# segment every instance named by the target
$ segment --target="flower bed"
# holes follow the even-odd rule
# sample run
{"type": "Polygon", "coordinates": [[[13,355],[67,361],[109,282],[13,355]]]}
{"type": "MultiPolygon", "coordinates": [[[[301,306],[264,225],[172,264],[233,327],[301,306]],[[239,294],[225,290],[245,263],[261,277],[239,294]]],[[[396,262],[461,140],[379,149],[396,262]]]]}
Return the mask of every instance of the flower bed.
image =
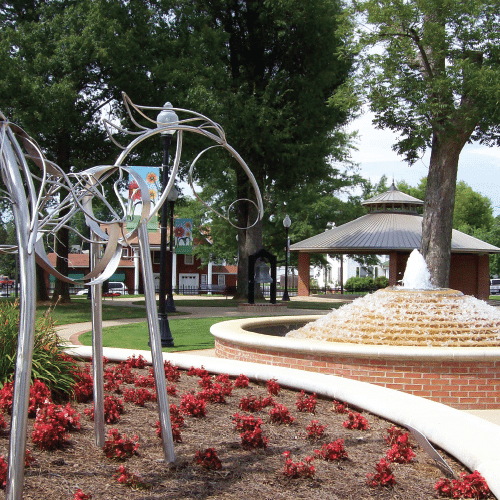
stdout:
{"type": "MultiPolygon", "coordinates": [[[[75,412],[80,414],[80,429],[75,425],[67,431],[66,438],[50,451],[35,445],[32,440],[34,418],[29,421],[28,446],[35,461],[26,470],[24,498],[71,499],[90,495],[94,499],[126,498],[130,499],[259,498],[288,499],[292,496],[319,499],[350,498],[403,498],[418,500],[433,498],[453,490],[453,483],[437,482],[444,477],[429,457],[404,435],[406,430],[396,431],[389,422],[355,408],[345,408],[340,412],[338,403],[278,386],[275,380],[259,385],[244,379],[211,376],[200,368],[186,372],[167,367],[168,385],[177,388],[169,398],[176,439],[175,447],[176,461],[173,465],[162,464],[163,452],[156,425],[158,415],[154,387],[148,387],[152,398],[132,397],[134,392],[144,396],[142,387],[151,374],[151,367],[135,368],[135,360],[127,367],[107,366],[109,389],[107,395],[121,401],[108,404],[111,424],[106,426],[106,438],[109,443],[105,453],[94,445],[92,401],[81,403],[72,400],[70,409],[62,402],[44,414],[46,419],[63,411],[76,422],[75,412]],[[125,402],[124,394],[131,395],[125,402]]],[[[0,435],[0,455],[6,455],[8,446],[8,425],[0,435]]],[[[464,470],[461,465],[446,457],[458,477],[464,470]]],[[[479,482],[468,480],[467,485],[479,482]]]]}

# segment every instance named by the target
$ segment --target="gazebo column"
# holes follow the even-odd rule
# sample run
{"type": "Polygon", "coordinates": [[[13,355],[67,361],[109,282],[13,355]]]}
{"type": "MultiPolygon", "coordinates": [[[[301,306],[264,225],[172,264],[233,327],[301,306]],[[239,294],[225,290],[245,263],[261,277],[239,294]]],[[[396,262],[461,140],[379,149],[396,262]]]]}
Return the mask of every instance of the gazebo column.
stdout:
{"type": "Polygon", "coordinates": [[[489,265],[489,254],[478,255],[478,285],[477,298],[481,300],[488,300],[490,293],[489,265]]]}
{"type": "Polygon", "coordinates": [[[310,253],[305,253],[299,252],[298,257],[298,296],[309,296],[310,290],[310,253]]]}
{"type": "Polygon", "coordinates": [[[398,274],[397,276],[398,268],[398,253],[396,252],[391,252],[389,255],[389,286],[396,286],[397,284],[398,274]]]}

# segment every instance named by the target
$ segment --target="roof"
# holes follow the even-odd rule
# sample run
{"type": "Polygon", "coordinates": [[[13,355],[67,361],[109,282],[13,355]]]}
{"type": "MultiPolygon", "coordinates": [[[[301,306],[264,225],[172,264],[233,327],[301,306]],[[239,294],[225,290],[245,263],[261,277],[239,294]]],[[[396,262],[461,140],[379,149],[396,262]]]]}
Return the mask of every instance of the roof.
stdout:
{"type": "Polygon", "coordinates": [[[214,265],[212,269],[212,273],[215,274],[237,274],[237,266],[235,265],[214,265]]]}
{"type": "Polygon", "coordinates": [[[397,189],[393,183],[389,189],[389,190],[366,200],[361,203],[362,205],[385,204],[389,203],[402,204],[422,205],[425,203],[419,199],[402,192],[397,189]]]}
{"type": "MultiPolygon", "coordinates": [[[[89,268],[89,253],[84,253],[80,254],[68,254],[68,264],[70,269],[79,268],[89,268]]],[[[121,258],[118,266],[119,268],[126,267],[134,267],[134,262],[132,258],[126,259],[121,258]]],[[[56,253],[49,253],[48,256],[50,262],[55,268],[56,262],[56,253]]]]}
{"type": "MultiPolygon", "coordinates": [[[[394,251],[411,251],[416,248],[420,248],[422,233],[422,224],[423,218],[415,212],[408,213],[405,209],[408,205],[416,205],[424,203],[417,199],[399,191],[392,185],[389,190],[362,203],[378,207],[373,211],[355,220],[294,244],[290,246],[291,251],[314,253],[369,253],[382,254],[394,251]]],[[[459,231],[453,229],[451,249],[452,253],[474,253],[478,254],[493,253],[500,253],[500,248],[482,241],[459,231]]]]}

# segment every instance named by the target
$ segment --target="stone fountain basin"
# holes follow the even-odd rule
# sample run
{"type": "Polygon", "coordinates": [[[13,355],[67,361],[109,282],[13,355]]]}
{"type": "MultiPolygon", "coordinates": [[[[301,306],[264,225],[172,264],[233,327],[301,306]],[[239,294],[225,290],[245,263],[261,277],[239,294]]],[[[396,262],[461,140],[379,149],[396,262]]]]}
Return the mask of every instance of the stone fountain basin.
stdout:
{"type": "Polygon", "coordinates": [[[310,339],[296,339],[277,336],[285,331],[315,320],[322,316],[309,316],[288,316],[268,318],[254,318],[221,322],[211,326],[211,332],[215,338],[216,356],[220,358],[259,363],[334,375],[369,383],[419,396],[460,409],[500,409],[500,347],[446,347],[375,345],[327,342],[310,339]]]}

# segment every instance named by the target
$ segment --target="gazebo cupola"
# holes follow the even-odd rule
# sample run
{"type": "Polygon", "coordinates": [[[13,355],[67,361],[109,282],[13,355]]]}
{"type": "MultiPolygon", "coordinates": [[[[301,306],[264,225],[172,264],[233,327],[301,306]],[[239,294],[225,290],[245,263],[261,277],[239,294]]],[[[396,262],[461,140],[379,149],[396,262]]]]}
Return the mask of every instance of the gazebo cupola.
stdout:
{"type": "Polygon", "coordinates": [[[394,212],[404,214],[418,215],[419,213],[418,208],[422,206],[424,202],[423,201],[397,190],[393,182],[388,191],[382,193],[362,202],[361,204],[367,207],[370,213],[378,212],[381,213],[385,213],[394,212]]]}

